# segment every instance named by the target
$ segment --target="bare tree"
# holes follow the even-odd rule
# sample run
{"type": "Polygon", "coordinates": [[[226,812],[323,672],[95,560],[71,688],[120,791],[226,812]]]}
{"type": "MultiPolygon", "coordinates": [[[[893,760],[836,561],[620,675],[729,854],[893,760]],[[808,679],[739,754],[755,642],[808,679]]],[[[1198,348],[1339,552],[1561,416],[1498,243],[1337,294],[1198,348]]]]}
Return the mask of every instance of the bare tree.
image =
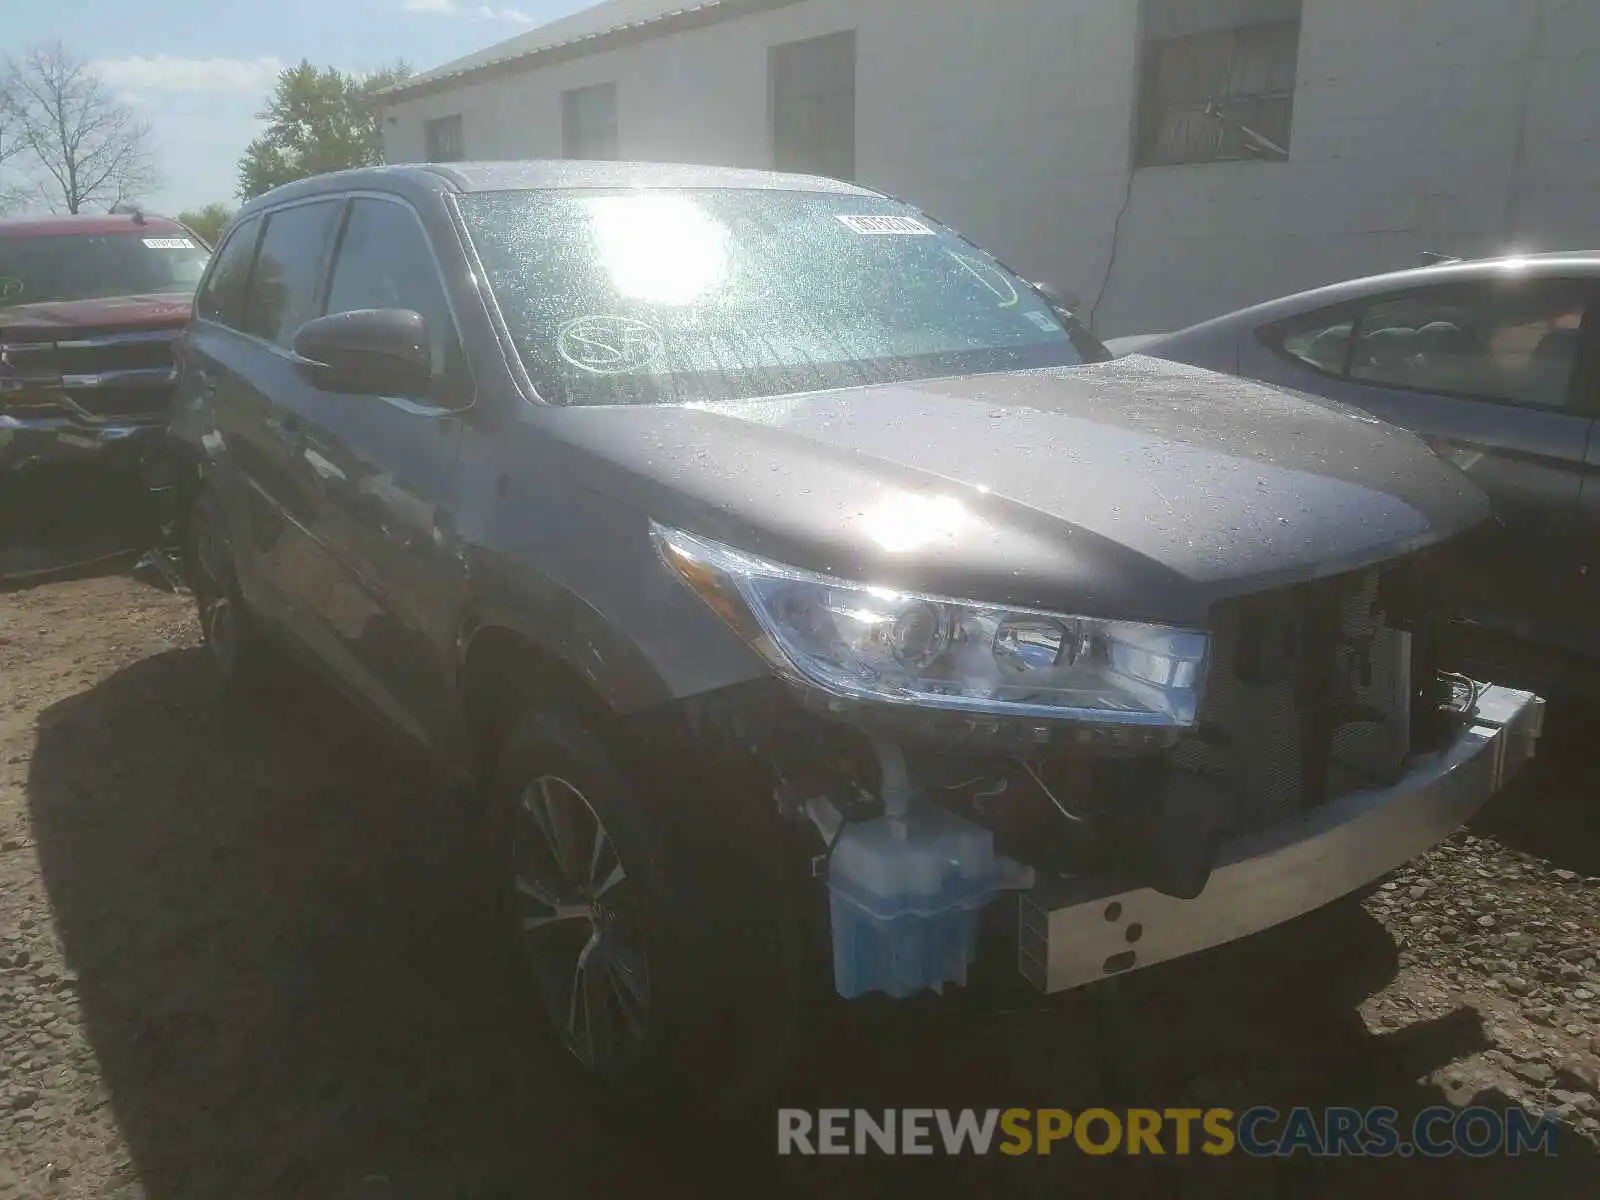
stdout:
{"type": "MultiPolygon", "coordinates": [[[[19,124],[16,118],[8,73],[0,73],[0,169],[10,159],[16,158],[27,148],[19,133],[19,124]]],[[[25,189],[11,180],[7,174],[0,173],[0,216],[21,204],[25,189]]]]}
{"type": "Polygon", "coordinates": [[[38,166],[41,196],[51,208],[76,213],[87,207],[108,208],[136,200],[154,189],[157,183],[150,146],[151,128],[132,109],[115,98],[101,77],[86,63],[57,42],[29,49],[20,60],[6,60],[6,105],[18,139],[38,166]]]}

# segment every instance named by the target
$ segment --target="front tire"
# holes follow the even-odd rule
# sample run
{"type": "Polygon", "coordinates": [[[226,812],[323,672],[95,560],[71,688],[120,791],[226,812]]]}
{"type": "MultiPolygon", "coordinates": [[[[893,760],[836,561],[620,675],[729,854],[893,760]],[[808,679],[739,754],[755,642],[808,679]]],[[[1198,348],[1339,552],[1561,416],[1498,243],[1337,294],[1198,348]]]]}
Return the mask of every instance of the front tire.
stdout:
{"type": "MultiPolygon", "coordinates": [[[[519,721],[507,740],[490,788],[494,848],[502,881],[503,916],[524,994],[540,1012],[532,1019],[559,1058],[602,1107],[620,1115],[652,1121],[724,1117],[749,1105],[774,1083],[792,1033],[796,979],[785,969],[788,932],[772,907],[727,860],[747,856],[725,829],[708,837],[685,828],[683,800],[652,775],[653,788],[594,727],[564,714],[536,710],[519,721]]],[[[715,821],[709,803],[696,819],[715,821]]]]}

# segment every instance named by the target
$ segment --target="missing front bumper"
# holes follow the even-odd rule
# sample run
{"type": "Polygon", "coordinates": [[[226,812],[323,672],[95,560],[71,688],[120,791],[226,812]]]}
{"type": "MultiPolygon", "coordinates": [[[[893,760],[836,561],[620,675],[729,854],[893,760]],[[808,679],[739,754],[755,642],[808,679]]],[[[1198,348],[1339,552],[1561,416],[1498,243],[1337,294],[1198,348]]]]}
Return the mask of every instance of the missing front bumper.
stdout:
{"type": "Polygon", "coordinates": [[[158,449],[165,435],[165,423],[156,419],[85,423],[59,413],[22,416],[0,412],[0,475],[48,469],[60,465],[84,464],[137,467],[145,456],[158,449]]]}
{"type": "Polygon", "coordinates": [[[159,536],[165,486],[156,473],[164,459],[164,426],[154,423],[116,422],[88,425],[57,415],[17,416],[0,412],[0,581],[8,585],[106,564],[142,550],[159,536]]]}
{"type": "Polygon", "coordinates": [[[1111,880],[1083,877],[1044,880],[1020,898],[1019,967],[1024,976],[1046,993],[1061,992],[1113,975],[1201,951],[1276,926],[1356,890],[1441,842],[1483,806],[1532,756],[1541,727],[1544,701],[1533,694],[1493,686],[1485,688],[1468,723],[1445,751],[1418,759],[1397,786],[1349,794],[1294,820],[1234,840],[1223,847],[1208,884],[1196,898],[1183,901],[1142,887],[1124,891],[1111,880]]]}

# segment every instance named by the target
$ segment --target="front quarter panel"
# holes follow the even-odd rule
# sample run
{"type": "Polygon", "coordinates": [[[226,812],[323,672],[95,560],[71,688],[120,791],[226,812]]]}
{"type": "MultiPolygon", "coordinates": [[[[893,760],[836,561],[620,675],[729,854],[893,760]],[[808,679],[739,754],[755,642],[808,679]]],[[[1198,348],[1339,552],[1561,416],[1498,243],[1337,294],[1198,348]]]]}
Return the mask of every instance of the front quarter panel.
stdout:
{"type": "Polygon", "coordinates": [[[617,713],[630,713],[770,675],[767,665],[663,564],[651,540],[650,515],[584,485],[558,453],[559,444],[541,435],[538,409],[523,420],[508,420],[489,430],[476,421],[463,440],[460,532],[476,597],[462,627],[498,625],[520,634],[588,681],[592,691],[617,713]]]}

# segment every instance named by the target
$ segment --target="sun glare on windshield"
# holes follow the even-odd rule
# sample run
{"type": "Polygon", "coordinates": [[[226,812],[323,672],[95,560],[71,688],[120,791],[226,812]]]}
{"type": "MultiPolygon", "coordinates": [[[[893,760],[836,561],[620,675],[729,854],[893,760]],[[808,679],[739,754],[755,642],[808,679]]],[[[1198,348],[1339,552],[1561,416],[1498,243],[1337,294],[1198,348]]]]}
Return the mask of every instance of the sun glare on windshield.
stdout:
{"type": "Polygon", "coordinates": [[[692,302],[716,286],[726,274],[725,230],[687,197],[667,193],[598,197],[589,204],[592,226],[601,259],[618,293],[653,304],[680,305],[692,302]]]}

